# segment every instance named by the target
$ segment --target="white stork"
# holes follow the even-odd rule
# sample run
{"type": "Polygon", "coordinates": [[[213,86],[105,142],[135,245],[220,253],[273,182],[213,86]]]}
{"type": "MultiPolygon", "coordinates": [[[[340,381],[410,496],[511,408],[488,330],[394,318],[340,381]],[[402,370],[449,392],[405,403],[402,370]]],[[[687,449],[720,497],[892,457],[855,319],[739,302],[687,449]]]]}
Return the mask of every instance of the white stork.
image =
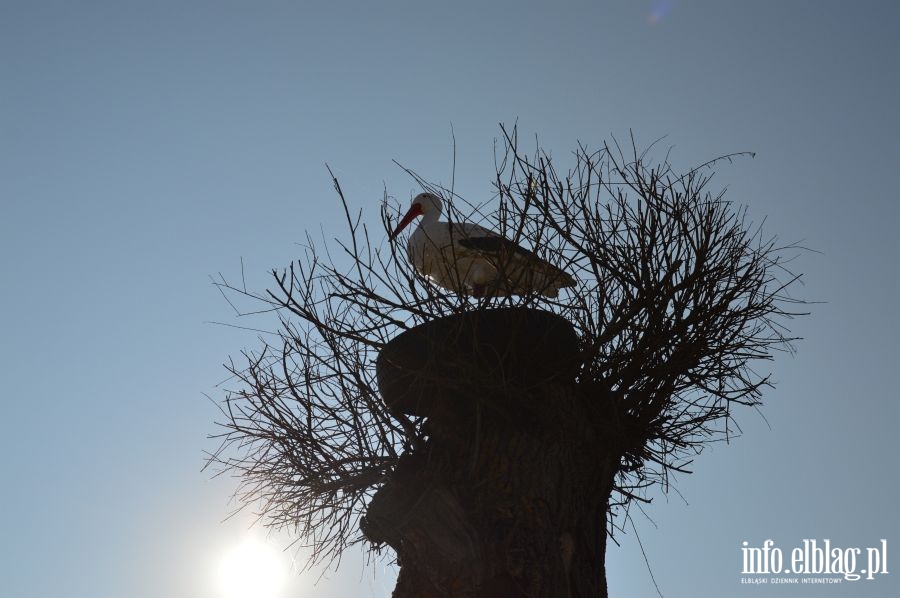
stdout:
{"type": "Polygon", "coordinates": [[[422,221],[410,237],[408,245],[408,256],[415,269],[435,284],[454,292],[480,297],[489,294],[496,296],[520,295],[535,291],[547,297],[556,297],[560,288],[573,286],[577,283],[570,275],[509,240],[474,223],[451,223],[438,220],[444,206],[441,198],[431,193],[420,193],[412,201],[411,206],[390,237],[394,238],[418,216],[422,216],[422,221]]]}

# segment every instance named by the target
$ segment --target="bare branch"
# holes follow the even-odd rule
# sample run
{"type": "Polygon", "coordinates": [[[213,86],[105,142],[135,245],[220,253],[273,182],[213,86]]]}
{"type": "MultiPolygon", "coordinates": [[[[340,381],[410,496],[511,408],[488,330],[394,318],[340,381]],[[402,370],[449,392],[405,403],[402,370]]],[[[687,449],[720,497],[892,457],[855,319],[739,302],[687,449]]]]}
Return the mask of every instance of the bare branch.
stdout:
{"type": "Polygon", "coordinates": [[[578,286],[551,300],[536,292],[513,296],[474,298],[448,293],[416,274],[397,241],[386,241],[401,208],[385,196],[380,213],[381,227],[371,234],[360,211],[354,216],[337,180],[329,170],[345,215],[348,236],[320,252],[308,236],[301,257],[286,269],[272,272],[274,287],[260,294],[248,290],[243,281],[233,286],[222,277],[214,282],[237,312],[241,299],[251,307],[239,313],[278,314],[276,340],[260,339],[261,348],[226,366],[235,381],[222,406],[221,445],[208,461],[241,476],[237,496],[244,505],[256,505],[268,525],[291,528],[312,551],[312,562],[335,560],[347,546],[361,540],[358,522],[371,495],[392,471],[401,453],[426,441],[424,422],[388,411],[380,397],[373,369],[378,350],[401,331],[444,316],[507,306],[532,306],[562,315],[575,325],[583,346],[578,388],[595,408],[596,428],[607,433],[620,458],[608,519],[611,530],[618,510],[627,515],[630,501],[643,501],[651,485],[669,486],[671,473],[682,473],[707,443],[731,437],[738,428],[733,418],[735,405],[758,406],[770,379],[751,368],[781,350],[794,350],[787,323],[805,303],[789,295],[800,278],[787,267],[801,246],[780,243],[751,222],[747,211],[711,189],[714,166],[749,154],[729,154],[678,175],[667,161],[652,163],[649,150],[639,151],[633,137],[625,148],[614,140],[594,152],[579,144],[571,169],[562,174],[542,149],[529,156],[519,149],[517,131],[504,128],[496,150],[495,210],[486,212],[405,169],[424,188],[445,195],[449,221],[478,220],[577,278],[578,286]],[[612,396],[612,410],[597,398],[612,396]]]}

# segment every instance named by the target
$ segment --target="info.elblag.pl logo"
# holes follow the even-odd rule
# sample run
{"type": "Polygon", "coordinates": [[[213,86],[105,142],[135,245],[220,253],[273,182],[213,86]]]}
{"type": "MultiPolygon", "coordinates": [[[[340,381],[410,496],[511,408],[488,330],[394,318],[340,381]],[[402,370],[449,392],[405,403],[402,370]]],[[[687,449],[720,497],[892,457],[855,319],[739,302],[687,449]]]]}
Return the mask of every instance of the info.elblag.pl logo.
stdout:
{"type": "Polygon", "coordinates": [[[741,583],[763,584],[774,583],[840,583],[844,580],[857,581],[865,576],[865,580],[872,580],[877,575],[888,574],[887,563],[887,540],[880,539],[880,546],[865,548],[848,548],[832,547],[829,539],[818,541],[814,539],[804,539],[802,547],[793,548],[790,552],[789,561],[780,548],[774,546],[774,541],[767,539],[761,547],[749,547],[745,540],[742,547],[743,565],[742,575],[768,576],[760,577],[742,578],[741,583]],[[866,568],[856,569],[864,564],[866,568]],[[839,575],[843,577],[823,577],[839,575]]]}

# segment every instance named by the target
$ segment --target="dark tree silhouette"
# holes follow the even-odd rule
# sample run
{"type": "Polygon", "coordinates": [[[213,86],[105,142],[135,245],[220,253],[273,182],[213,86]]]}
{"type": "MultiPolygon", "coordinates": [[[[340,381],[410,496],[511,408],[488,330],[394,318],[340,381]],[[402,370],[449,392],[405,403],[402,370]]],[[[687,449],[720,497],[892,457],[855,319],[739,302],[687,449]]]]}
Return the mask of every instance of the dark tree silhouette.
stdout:
{"type": "Polygon", "coordinates": [[[371,231],[360,213],[352,215],[337,180],[333,181],[346,213],[347,238],[319,247],[308,236],[304,255],[284,270],[273,270],[274,286],[261,294],[219,278],[217,284],[233,305],[239,297],[251,302],[241,313],[273,312],[278,331],[228,366],[233,384],[222,405],[221,445],[208,461],[240,476],[239,501],[256,507],[269,526],[290,528],[311,551],[313,563],[335,559],[353,542],[394,548],[401,566],[395,596],[605,596],[605,538],[623,527],[634,501],[649,502],[648,490],[657,483],[667,490],[672,472],[683,472],[707,443],[733,435],[735,407],[759,405],[769,378],[752,367],[793,345],[786,323],[803,304],[787,293],[799,277],[786,268],[798,247],[780,245],[750,221],[746,210],[709,189],[715,167],[744,154],[726,155],[679,175],[666,160],[655,164],[634,145],[607,144],[595,152],[579,145],[570,171],[560,175],[548,153],[521,151],[516,131],[504,129],[496,161],[495,208],[487,213],[410,173],[425,188],[444,197],[450,221],[477,220],[574,276],[579,285],[550,300],[537,292],[514,296],[461,297],[430,284],[411,268],[402,239],[386,241],[401,207],[385,197],[379,226],[371,231]]]}

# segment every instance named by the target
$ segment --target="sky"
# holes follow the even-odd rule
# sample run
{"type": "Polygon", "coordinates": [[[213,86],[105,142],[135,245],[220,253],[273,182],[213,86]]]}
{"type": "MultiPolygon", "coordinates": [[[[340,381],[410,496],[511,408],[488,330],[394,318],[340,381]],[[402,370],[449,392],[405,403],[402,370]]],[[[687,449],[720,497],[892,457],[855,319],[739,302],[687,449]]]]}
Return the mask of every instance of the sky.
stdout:
{"type": "MultiPolygon", "coordinates": [[[[756,156],[719,169],[715,182],[779,238],[811,247],[793,265],[805,278],[797,294],[813,302],[810,316],[792,322],[799,351],[770,363],[777,386],[764,394],[764,408],[739,414],[743,436],[707,449],[669,495],[659,493],[606,557],[611,597],[657,596],[654,581],[664,596],[897,596],[900,530],[897,452],[898,260],[896,171],[900,162],[900,6],[893,2],[670,0],[593,2],[211,2],[64,2],[0,0],[0,362],[3,432],[0,436],[0,593],[13,598],[221,598],[222,562],[250,537],[274,547],[285,568],[291,557],[284,534],[267,537],[246,513],[229,518],[236,480],[201,471],[214,432],[226,359],[259,343],[253,333],[212,323],[240,324],[209,280],[220,272],[264,287],[267,271],[298,259],[305,233],[341,235],[341,214],[325,164],[337,174],[351,205],[375,225],[384,192],[405,204],[419,189],[393,159],[435,182],[450,184],[456,143],[455,190],[472,201],[488,201],[498,123],[515,124],[563,162],[580,141],[591,146],[631,133],[645,145],[662,136],[676,166],[689,167],[730,151],[754,151],[756,156]],[[842,549],[887,546],[888,574],[835,586],[742,585],[742,542],[757,548],[769,539],[786,554],[810,538],[842,549]]],[[[397,571],[386,561],[367,564],[353,551],[336,570],[290,573],[273,597],[389,597],[397,571]]]]}

